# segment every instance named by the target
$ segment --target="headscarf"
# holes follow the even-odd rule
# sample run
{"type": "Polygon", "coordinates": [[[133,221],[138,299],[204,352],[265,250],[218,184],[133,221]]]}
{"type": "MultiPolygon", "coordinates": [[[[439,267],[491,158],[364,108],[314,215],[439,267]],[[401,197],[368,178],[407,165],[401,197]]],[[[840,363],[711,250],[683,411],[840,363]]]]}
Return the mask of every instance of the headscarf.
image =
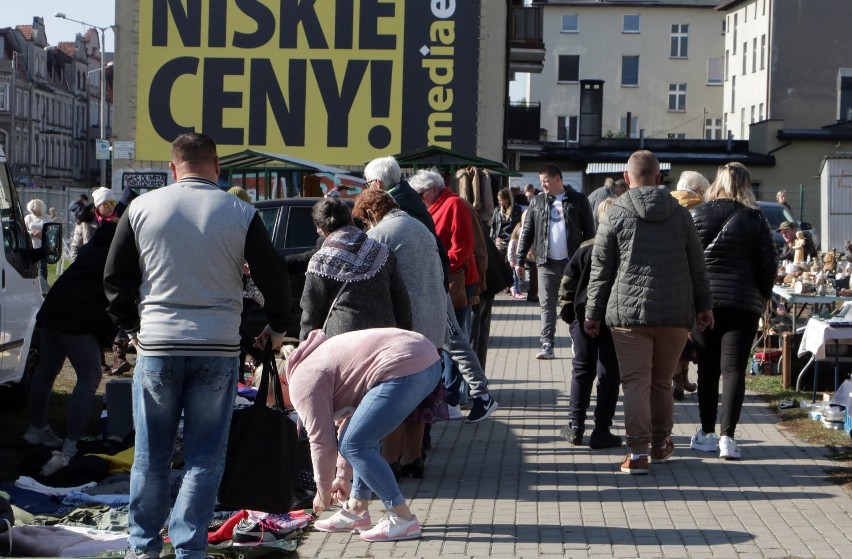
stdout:
{"type": "Polygon", "coordinates": [[[355,226],[349,225],[336,230],[327,237],[322,246],[313,256],[309,262],[307,272],[344,282],[354,282],[366,280],[372,277],[381,270],[389,256],[389,248],[385,244],[369,238],[355,226]]]}

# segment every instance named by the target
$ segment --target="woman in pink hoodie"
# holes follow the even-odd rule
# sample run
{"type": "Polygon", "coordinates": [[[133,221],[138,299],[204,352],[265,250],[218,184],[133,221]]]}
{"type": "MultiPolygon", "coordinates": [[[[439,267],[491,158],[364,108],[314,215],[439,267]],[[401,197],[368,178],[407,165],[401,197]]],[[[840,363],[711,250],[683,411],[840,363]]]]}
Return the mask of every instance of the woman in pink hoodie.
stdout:
{"type": "Polygon", "coordinates": [[[364,541],[393,541],[420,538],[420,525],[403,498],[390,466],[380,453],[379,442],[394,430],[436,386],[441,375],[441,363],[434,344],[420,334],[395,328],[380,328],[347,332],[330,338],[321,330],[313,330],[289,357],[283,385],[285,402],[295,408],[304,424],[309,437],[317,491],[313,509],[318,513],[330,507],[333,501],[347,500],[342,509],[327,519],[315,522],[317,530],[329,532],[359,532],[364,541]],[[368,506],[373,492],[381,499],[387,510],[385,517],[372,529],[368,506]]]}

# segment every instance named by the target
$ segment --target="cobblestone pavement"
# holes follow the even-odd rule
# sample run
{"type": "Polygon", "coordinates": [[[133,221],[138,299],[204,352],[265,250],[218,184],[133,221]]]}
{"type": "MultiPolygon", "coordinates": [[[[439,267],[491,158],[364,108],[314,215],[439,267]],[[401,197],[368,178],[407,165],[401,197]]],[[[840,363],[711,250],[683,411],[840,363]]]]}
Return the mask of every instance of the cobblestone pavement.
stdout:
{"type": "MultiPolygon", "coordinates": [[[[852,495],[825,480],[824,469],[830,465],[823,450],[797,442],[779,429],[776,418],[760,400],[747,395],[739,430],[743,460],[734,462],[689,449],[689,439],[699,422],[695,394],[677,404],[674,430],[675,454],[667,464],[652,465],[650,476],[631,476],[617,471],[626,448],[592,451],[586,447],[572,447],[558,435],[566,422],[571,358],[566,324],[559,324],[555,361],[535,361],[539,328],[538,305],[500,295],[495,303],[487,368],[491,391],[501,405],[492,418],[473,426],[462,421],[442,422],[433,427],[433,445],[423,480],[404,479],[400,487],[423,526],[424,538],[407,542],[369,544],[352,535],[310,532],[298,550],[299,557],[554,557],[827,558],[852,556],[852,495]]],[[[615,418],[614,432],[623,435],[623,417],[620,405],[615,418]]],[[[370,509],[374,521],[382,516],[382,506],[375,500],[370,509]]]]}

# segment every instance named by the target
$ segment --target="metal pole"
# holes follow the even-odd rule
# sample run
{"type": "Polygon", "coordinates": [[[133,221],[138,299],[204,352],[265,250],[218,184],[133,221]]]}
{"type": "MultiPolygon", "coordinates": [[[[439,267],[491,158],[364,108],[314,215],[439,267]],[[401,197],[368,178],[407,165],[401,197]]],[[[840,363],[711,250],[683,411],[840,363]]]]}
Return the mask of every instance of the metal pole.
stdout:
{"type": "Polygon", "coordinates": [[[14,175],[15,164],[17,163],[15,155],[16,147],[16,143],[15,124],[17,95],[16,90],[16,80],[17,52],[12,50],[12,64],[11,85],[12,91],[10,99],[10,128],[9,141],[10,153],[6,154],[9,167],[13,172],[13,179],[14,175]]]}
{"type": "MultiPolygon", "coordinates": [[[[105,28],[99,28],[101,36],[100,53],[100,140],[105,140],[105,63],[105,28]]],[[[103,188],[107,186],[106,177],[106,159],[100,159],[100,184],[103,188]]]]}

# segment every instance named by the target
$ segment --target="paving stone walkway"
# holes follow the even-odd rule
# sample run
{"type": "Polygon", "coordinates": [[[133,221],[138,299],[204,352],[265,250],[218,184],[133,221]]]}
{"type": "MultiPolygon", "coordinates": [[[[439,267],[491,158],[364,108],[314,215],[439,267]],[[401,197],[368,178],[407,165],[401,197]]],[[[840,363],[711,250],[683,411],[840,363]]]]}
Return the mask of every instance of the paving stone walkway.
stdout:
{"type": "MultiPolygon", "coordinates": [[[[734,462],[689,449],[689,439],[699,422],[695,394],[676,404],[674,457],[667,464],[653,465],[649,476],[632,476],[618,472],[626,448],[600,451],[571,446],[559,436],[559,429],[566,423],[571,362],[570,341],[565,323],[559,324],[555,361],[535,361],[539,328],[539,306],[500,295],[495,303],[487,370],[492,392],[501,406],[492,418],[474,426],[461,421],[441,422],[433,427],[433,446],[423,480],[404,479],[400,487],[423,525],[424,537],[416,541],[369,544],[352,535],[310,532],[298,550],[299,557],[460,557],[815,558],[852,557],[852,494],[825,480],[825,469],[832,466],[824,450],[799,443],[779,428],[777,419],[761,400],[747,395],[739,430],[743,460],[734,462]]],[[[623,417],[620,405],[615,418],[615,432],[623,436],[623,417]]],[[[370,511],[375,521],[382,516],[382,506],[374,500],[370,511]]]]}

